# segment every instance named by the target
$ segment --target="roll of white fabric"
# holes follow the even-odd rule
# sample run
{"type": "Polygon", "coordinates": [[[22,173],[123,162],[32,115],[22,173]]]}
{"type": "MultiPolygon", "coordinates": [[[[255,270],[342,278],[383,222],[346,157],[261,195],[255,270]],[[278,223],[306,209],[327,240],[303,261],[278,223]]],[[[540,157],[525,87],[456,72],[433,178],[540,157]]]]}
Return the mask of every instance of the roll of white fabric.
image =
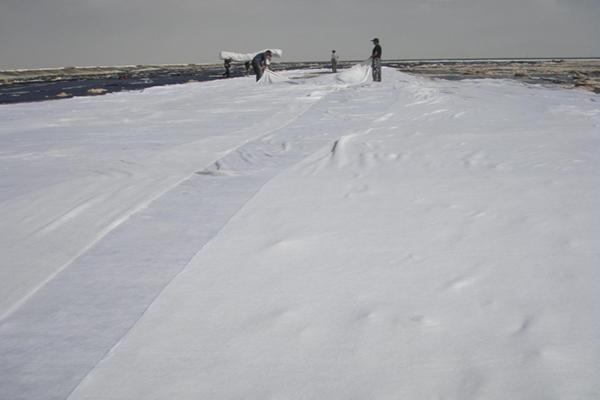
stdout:
{"type": "Polygon", "coordinates": [[[282,58],[282,49],[264,49],[258,52],[250,53],[239,53],[227,51],[220,51],[220,59],[224,60],[229,59],[236,62],[242,62],[251,61],[257,54],[262,53],[268,50],[272,51],[271,52],[273,57],[278,58],[282,58]]]}

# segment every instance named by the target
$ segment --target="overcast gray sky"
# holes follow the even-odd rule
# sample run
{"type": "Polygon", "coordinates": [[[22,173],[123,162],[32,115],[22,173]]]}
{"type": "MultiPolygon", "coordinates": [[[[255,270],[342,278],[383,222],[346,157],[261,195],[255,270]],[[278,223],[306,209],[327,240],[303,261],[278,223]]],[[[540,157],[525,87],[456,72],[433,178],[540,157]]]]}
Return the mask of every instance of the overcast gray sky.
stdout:
{"type": "Polygon", "coordinates": [[[0,68],[47,67],[81,65],[116,65],[154,63],[201,63],[218,61],[218,50],[246,52],[272,47],[284,49],[284,60],[327,60],[331,50],[335,48],[342,59],[365,59],[370,54],[372,37],[380,37],[385,59],[418,58],[538,57],[579,57],[600,56],[600,0],[251,0],[0,0],[0,68]]]}

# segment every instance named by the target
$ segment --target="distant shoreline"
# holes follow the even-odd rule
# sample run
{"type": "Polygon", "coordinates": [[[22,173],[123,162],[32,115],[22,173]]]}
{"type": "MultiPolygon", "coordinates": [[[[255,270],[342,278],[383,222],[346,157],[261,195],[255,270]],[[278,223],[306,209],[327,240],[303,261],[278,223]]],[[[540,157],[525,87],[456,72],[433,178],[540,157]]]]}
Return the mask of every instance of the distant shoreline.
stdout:
{"type": "MultiPolygon", "coordinates": [[[[93,66],[95,65],[42,67],[36,68],[4,68],[0,67],[0,74],[4,73],[42,71],[50,71],[72,69],[117,69],[140,68],[187,68],[191,66],[196,67],[205,67],[212,68],[221,65],[221,62],[212,62],[208,63],[187,63],[165,64],[134,64],[93,66]]],[[[596,57],[493,57],[471,58],[426,58],[386,59],[385,62],[458,62],[481,61],[533,61],[570,60],[600,60],[600,56],[596,57]]],[[[327,61],[311,60],[305,61],[295,60],[290,60],[289,63],[321,63],[327,61]]],[[[349,59],[344,62],[359,62],[364,60],[357,60],[349,59]]]]}
{"type": "MultiPolygon", "coordinates": [[[[131,90],[142,90],[148,87],[223,79],[223,64],[175,64],[170,65],[105,66],[99,67],[72,67],[14,70],[0,71],[0,104],[9,104],[96,95],[131,90]]],[[[384,60],[383,65],[397,69],[403,72],[441,79],[515,79],[532,84],[558,85],[567,88],[580,87],[600,94],[600,58],[558,58],[542,59],[538,58],[506,59],[489,59],[384,60]]],[[[329,69],[329,62],[315,61],[313,62],[276,62],[273,68],[281,70],[304,69],[329,69]]],[[[234,63],[231,77],[244,77],[244,66],[240,63],[234,63]]],[[[340,69],[348,67],[359,61],[342,61],[339,65],[340,69]]]]}

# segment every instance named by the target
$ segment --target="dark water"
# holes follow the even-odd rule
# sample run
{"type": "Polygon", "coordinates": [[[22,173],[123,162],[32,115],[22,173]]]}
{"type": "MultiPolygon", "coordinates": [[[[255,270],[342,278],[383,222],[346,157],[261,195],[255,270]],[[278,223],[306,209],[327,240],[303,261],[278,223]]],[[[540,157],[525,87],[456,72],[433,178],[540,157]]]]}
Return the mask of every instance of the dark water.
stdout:
{"type": "MultiPolygon", "coordinates": [[[[206,70],[189,73],[170,73],[166,71],[134,76],[123,75],[117,76],[66,77],[60,80],[13,83],[0,85],[0,104],[28,102],[92,95],[88,90],[93,89],[102,89],[108,93],[129,90],[140,90],[154,86],[186,83],[192,80],[199,81],[205,81],[222,78],[223,68],[211,68],[206,70]],[[62,93],[66,93],[65,97],[57,96],[62,93]]],[[[239,76],[240,72],[234,71],[239,76]]]]}

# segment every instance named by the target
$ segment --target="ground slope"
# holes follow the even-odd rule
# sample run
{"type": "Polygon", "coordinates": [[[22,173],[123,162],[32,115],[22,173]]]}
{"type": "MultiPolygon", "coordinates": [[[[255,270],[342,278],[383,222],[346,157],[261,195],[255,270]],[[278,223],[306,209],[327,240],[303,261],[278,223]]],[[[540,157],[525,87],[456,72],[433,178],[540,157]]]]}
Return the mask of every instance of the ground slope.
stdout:
{"type": "MultiPolygon", "coordinates": [[[[592,399],[600,394],[599,252],[598,177],[599,110],[594,95],[530,87],[510,82],[430,82],[387,71],[383,85],[359,87],[326,96],[312,112],[303,115],[270,142],[294,146],[321,136],[329,141],[304,160],[271,179],[195,257],[183,272],[173,281],[119,345],[87,377],[70,399],[178,398],[313,399],[317,398],[592,399]]],[[[220,165],[226,176],[247,173],[234,159],[220,165]]]]}
{"type": "Polygon", "coordinates": [[[153,88],[141,93],[123,93],[97,98],[79,98],[56,102],[20,104],[0,107],[0,167],[0,218],[3,224],[0,241],[3,252],[0,271],[0,317],[16,307],[33,292],[123,221],[199,169],[209,165],[229,151],[256,137],[287,124],[312,104],[305,99],[310,89],[278,88],[276,96],[264,96],[263,91],[255,87],[250,79],[236,79],[225,83],[221,81],[198,84],[153,88]]]}
{"type": "MultiPolygon", "coordinates": [[[[600,396],[600,363],[599,262],[600,215],[597,211],[600,122],[599,97],[588,93],[528,86],[508,81],[429,81],[385,69],[383,84],[349,85],[338,82],[333,75],[257,88],[248,79],[173,88],[156,101],[156,110],[170,110],[156,123],[172,126],[174,108],[183,120],[201,98],[211,122],[203,126],[194,116],[187,127],[214,127],[220,134],[196,145],[183,139],[175,152],[163,152],[147,177],[151,189],[135,180],[116,181],[102,188],[89,184],[92,199],[124,182],[145,201],[128,202],[115,196],[111,204],[127,215],[98,238],[99,227],[87,227],[85,219],[71,218],[71,232],[87,233],[76,246],[65,245],[59,230],[50,230],[62,247],[82,254],[55,275],[58,266],[40,269],[47,282],[0,324],[0,395],[13,399],[92,399],[305,398],[592,399],[600,396]],[[208,143],[217,143],[199,163],[188,161],[208,143]],[[166,185],[160,167],[173,164],[175,172],[166,185]],[[234,133],[246,124],[249,128],[241,136],[234,133]],[[172,97],[189,100],[167,105],[172,97]]],[[[31,199],[33,174],[25,174],[4,186],[31,199]]],[[[134,125],[164,141],[164,133],[141,118],[134,125]]],[[[28,146],[36,146],[7,122],[1,128],[28,146]]],[[[11,195],[12,212],[25,213],[28,202],[11,195]]],[[[109,119],[131,107],[125,102],[106,114],[109,119]]],[[[76,179],[62,193],[77,192],[76,179]]],[[[46,178],[60,180],[62,174],[52,170],[46,178]]],[[[91,141],[87,149],[102,149],[101,144],[91,141]]],[[[135,135],[129,135],[130,145],[139,146],[135,135]]],[[[97,208],[90,221],[104,214],[97,208]]],[[[111,148],[110,161],[120,153],[111,148]]]]}

